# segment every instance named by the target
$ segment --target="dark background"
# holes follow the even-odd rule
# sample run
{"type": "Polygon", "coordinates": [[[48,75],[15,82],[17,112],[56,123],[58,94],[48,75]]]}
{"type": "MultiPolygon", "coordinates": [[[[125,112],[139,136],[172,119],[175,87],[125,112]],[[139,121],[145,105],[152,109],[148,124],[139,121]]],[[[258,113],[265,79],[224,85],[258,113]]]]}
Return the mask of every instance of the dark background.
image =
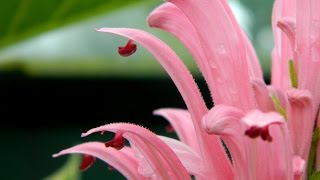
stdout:
{"type": "MultiPolygon", "coordinates": [[[[142,125],[158,133],[167,135],[163,129],[167,123],[162,117],[153,116],[151,111],[163,107],[185,107],[182,99],[172,81],[168,78],[112,78],[54,78],[48,77],[44,78],[32,77],[23,74],[18,71],[7,73],[3,71],[0,75],[0,109],[1,127],[0,136],[2,144],[0,152],[2,156],[0,179],[40,179],[49,175],[61,166],[65,162],[66,157],[54,159],[50,155],[63,149],[79,143],[94,140],[108,141],[112,135],[90,137],[85,139],[80,139],[80,134],[88,129],[108,123],[117,121],[130,122],[142,125]]],[[[116,178],[122,177],[115,171],[108,171],[106,164],[98,160],[95,165],[86,172],[82,174],[84,179],[104,179],[109,177],[116,178]]],[[[204,91],[208,105],[212,106],[209,95],[205,88],[205,82],[198,78],[198,83],[204,91]]]]}

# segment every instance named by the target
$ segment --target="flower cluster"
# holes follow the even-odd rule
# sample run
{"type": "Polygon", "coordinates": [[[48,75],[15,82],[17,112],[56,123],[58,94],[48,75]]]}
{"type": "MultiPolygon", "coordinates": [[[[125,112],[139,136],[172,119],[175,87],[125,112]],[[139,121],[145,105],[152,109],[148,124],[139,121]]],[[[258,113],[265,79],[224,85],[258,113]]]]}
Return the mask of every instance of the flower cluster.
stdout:
{"type": "Polygon", "coordinates": [[[320,101],[320,0],[275,0],[272,17],[275,47],[272,53],[272,85],[265,84],[259,62],[250,42],[238,24],[226,0],[169,0],[152,12],[148,18],[149,25],[169,32],[183,43],[196,62],[206,81],[215,105],[212,109],[207,109],[198,87],[189,71],[173,50],[160,40],[149,33],[137,29],[119,28],[98,28],[97,32],[110,33],[126,37],[130,40],[125,47],[119,47],[119,55],[129,56],[137,50],[136,42],[147,49],[157,60],[173,80],[185,102],[187,110],[169,108],[156,110],[154,114],[165,117],[171,124],[181,141],[157,135],[142,127],[127,123],[117,123],[109,124],[92,129],[81,135],[84,137],[96,132],[115,132],[114,140],[105,143],[99,142],[84,143],[62,151],[54,156],[73,153],[85,154],[80,168],[86,171],[94,162],[96,156],[121,172],[127,179],[190,179],[192,174],[196,179],[241,180],[306,179],[320,169],[320,157],[315,153],[320,151],[320,146],[317,150],[317,131],[317,117],[320,101]],[[130,147],[124,144],[126,138],[130,142],[130,147]],[[225,146],[232,158],[228,158],[225,146]]]}

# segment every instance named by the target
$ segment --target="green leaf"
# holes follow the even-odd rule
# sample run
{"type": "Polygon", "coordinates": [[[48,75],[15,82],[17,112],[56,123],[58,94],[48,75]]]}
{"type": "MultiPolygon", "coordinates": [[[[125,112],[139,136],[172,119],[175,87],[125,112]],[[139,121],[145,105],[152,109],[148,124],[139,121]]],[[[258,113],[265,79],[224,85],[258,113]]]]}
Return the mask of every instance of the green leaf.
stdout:
{"type": "Polygon", "coordinates": [[[308,177],[312,177],[314,172],[314,166],[316,154],[317,142],[318,144],[320,129],[318,128],[316,128],[313,134],[311,147],[310,150],[308,162],[307,172],[308,177]]]}
{"type": "Polygon", "coordinates": [[[313,174],[310,178],[310,180],[320,180],[320,171],[316,172],[318,173],[313,174]]]}
{"type": "Polygon", "coordinates": [[[141,0],[70,0],[11,0],[7,1],[1,1],[0,6],[0,48],[7,46],[16,42],[36,35],[72,23],[97,15],[110,12],[118,8],[141,2],[141,0]]]}
{"type": "Polygon", "coordinates": [[[79,169],[79,165],[81,162],[81,156],[77,155],[70,155],[65,165],[64,165],[59,169],[51,175],[43,179],[46,180],[80,180],[81,178],[81,173],[79,169]]]}

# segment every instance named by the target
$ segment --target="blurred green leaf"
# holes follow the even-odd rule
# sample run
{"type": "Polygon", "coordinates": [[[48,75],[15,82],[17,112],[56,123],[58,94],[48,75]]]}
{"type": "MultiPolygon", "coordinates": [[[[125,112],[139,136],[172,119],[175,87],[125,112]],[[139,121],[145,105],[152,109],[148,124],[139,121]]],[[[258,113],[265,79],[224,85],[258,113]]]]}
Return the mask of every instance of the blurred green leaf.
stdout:
{"type": "Polygon", "coordinates": [[[7,46],[16,42],[39,34],[40,33],[72,23],[97,15],[110,12],[120,7],[124,7],[130,5],[140,2],[142,0],[69,0],[11,0],[9,1],[1,1],[0,8],[0,48],[7,46]]]}
{"type": "Polygon", "coordinates": [[[81,157],[78,155],[71,155],[64,166],[63,166],[51,175],[43,179],[46,180],[80,180],[81,178],[81,173],[78,167],[81,161],[81,157]]]}

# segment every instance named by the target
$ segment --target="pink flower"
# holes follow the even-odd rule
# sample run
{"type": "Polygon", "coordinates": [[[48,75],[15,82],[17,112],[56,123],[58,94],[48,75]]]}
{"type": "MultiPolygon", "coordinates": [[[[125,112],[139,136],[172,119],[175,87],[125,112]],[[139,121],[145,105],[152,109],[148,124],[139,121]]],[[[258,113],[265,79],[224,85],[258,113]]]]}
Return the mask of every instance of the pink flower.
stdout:
{"type": "MultiPolygon", "coordinates": [[[[110,33],[126,37],[130,40],[127,45],[118,49],[121,56],[129,56],[136,51],[135,41],[146,48],[157,60],[169,75],[175,84],[184,100],[188,110],[174,109],[162,109],[154,111],[154,115],[160,115],[168,119],[181,141],[156,135],[143,127],[127,123],[114,123],[92,129],[81,135],[84,137],[96,132],[110,131],[116,133],[115,138],[107,143],[95,142],[84,143],[62,151],[53,157],[73,153],[85,154],[81,169],[85,170],[92,165],[97,157],[118,170],[129,179],[190,179],[192,174],[198,179],[237,179],[242,180],[307,179],[307,166],[316,116],[320,102],[320,72],[320,19],[320,0],[277,0],[274,5],[273,26],[275,36],[275,48],[273,52],[272,84],[268,86],[264,83],[261,69],[253,47],[240,27],[225,0],[169,0],[151,13],[148,19],[149,26],[162,29],[170,33],[180,40],[190,52],[198,65],[209,87],[215,106],[208,111],[198,87],[189,71],[180,59],[165,43],[148,33],[137,29],[117,28],[105,28],[97,29],[98,32],[110,33]],[[129,140],[130,146],[124,146],[124,139],[129,140]],[[228,158],[223,142],[232,158],[228,158]]],[[[309,163],[314,171],[320,169],[320,159],[317,155],[316,169],[309,163]]]]}

